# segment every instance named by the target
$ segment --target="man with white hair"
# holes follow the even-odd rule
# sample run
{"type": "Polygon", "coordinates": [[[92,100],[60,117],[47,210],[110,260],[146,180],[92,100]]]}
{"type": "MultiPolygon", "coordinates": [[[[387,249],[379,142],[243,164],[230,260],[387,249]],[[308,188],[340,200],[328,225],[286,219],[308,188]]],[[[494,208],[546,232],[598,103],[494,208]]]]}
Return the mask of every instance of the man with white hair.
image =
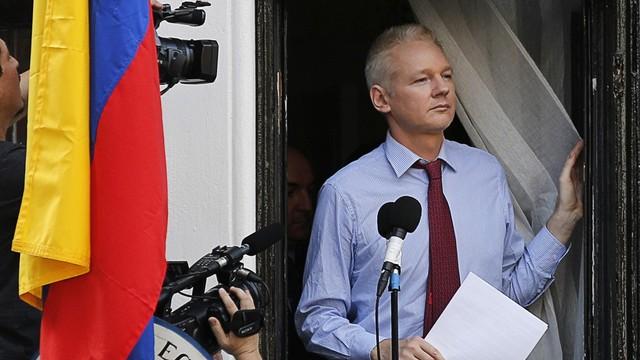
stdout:
{"type": "Polygon", "coordinates": [[[579,142],[568,156],[559,180],[559,194],[554,212],[544,227],[527,246],[516,230],[513,208],[504,170],[493,156],[483,151],[445,139],[444,131],[453,121],[456,105],[454,72],[442,48],[429,29],[419,24],[408,24],[388,29],[375,40],[368,54],[365,73],[372,104],[386,119],[389,129],[386,141],[374,150],[348,165],[327,180],[320,191],[304,276],[305,285],[296,316],[296,325],[309,350],[330,358],[349,359],[377,359],[378,348],[382,359],[390,359],[390,331],[389,294],[384,294],[380,302],[380,327],[384,340],[376,345],[374,312],[377,281],[386,250],[386,242],[378,233],[376,220],[379,206],[405,195],[415,197],[422,206],[422,218],[415,232],[408,234],[404,242],[399,310],[400,359],[443,359],[442,355],[423,339],[438,318],[465,277],[472,271],[524,307],[537,299],[551,284],[557,266],[568,250],[569,237],[582,216],[581,185],[575,166],[583,144],[579,142]]]}

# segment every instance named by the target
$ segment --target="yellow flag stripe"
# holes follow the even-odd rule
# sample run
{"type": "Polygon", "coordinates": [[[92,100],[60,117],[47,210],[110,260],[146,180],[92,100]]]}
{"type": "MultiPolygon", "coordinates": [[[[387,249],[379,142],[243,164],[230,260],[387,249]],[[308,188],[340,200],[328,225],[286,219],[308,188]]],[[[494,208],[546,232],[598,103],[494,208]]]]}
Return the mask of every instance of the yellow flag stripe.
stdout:
{"type": "Polygon", "coordinates": [[[42,307],[42,286],[88,272],[90,256],[90,228],[89,83],[89,9],[87,0],[36,0],[34,4],[28,121],[26,176],[24,194],[12,248],[21,253],[19,283],[19,293],[23,300],[37,307],[42,307]]]}

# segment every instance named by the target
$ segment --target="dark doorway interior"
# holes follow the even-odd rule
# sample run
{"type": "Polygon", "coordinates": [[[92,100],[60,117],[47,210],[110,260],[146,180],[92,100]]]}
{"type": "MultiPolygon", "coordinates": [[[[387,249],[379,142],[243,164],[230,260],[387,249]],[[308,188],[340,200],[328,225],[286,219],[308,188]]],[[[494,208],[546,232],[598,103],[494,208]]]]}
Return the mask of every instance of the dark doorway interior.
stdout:
{"type": "Polygon", "coordinates": [[[33,1],[13,0],[5,0],[0,3],[0,23],[3,27],[11,25],[12,26],[31,23],[33,5],[33,1]]]}

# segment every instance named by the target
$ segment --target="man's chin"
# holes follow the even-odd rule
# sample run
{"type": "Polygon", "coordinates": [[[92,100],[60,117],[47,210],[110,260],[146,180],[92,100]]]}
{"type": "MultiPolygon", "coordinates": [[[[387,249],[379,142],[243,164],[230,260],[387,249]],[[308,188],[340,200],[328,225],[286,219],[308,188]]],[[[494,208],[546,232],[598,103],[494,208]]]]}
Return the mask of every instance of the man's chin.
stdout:
{"type": "Polygon", "coordinates": [[[438,132],[442,132],[448,128],[451,124],[453,121],[453,116],[451,116],[445,113],[441,114],[439,114],[431,119],[429,123],[431,126],[431,130],[434,130],[438,132]]]}

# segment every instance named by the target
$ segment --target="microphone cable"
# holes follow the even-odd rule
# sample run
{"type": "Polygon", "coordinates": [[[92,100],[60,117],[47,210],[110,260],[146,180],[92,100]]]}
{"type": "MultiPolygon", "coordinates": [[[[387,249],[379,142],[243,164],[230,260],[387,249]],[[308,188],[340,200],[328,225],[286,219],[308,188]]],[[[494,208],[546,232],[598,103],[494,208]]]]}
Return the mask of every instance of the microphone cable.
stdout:
{"type": "Polygon", "coordinates": [[[380,351],[380,346],[379,348],[380,343],[379,328],[379,304],[380,296],[376,296],[375,311],[375,318],[376,338],[376,342],[377,360],[381,360],[380,351]]]}

